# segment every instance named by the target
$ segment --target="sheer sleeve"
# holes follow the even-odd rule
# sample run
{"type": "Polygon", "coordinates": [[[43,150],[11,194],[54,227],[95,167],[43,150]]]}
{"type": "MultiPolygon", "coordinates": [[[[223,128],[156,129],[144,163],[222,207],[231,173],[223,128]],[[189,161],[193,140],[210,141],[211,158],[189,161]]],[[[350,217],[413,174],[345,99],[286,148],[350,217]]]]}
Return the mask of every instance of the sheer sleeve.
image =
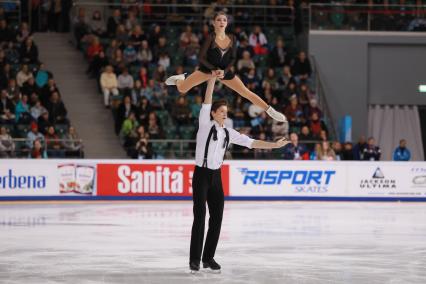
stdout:
{"type": "Polygon", "coordinates": [[[231,67],[235,65],[237,56],[237,45],[235,35],[233,35],[232,38],[232,46],[230,51],[231,53],[230,63],[228,65],[225,69],[225,73],[229,71],[230,71],[231,67]]]}
{"type": "Polygon", "coordinates": [[[209,62],[207,60],[207,52],[211,45],[213,39],[212,35],[208,35],[200,51],[199,56],[199,62],[211,71],[217,69],[216,67],[209,62]]]}

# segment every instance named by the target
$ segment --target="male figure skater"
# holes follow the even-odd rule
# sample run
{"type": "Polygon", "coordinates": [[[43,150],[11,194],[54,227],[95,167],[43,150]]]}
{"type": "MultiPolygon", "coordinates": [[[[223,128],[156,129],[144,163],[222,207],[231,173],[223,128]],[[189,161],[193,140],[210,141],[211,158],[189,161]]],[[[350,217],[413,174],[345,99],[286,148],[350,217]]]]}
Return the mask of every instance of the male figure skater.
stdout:
{"type": "Polygon", "coordinates": [[[192,182],[193,190],[193,209],[194,219],[192,229],[189,266],[192,273],[199,271],[201,259],[204,267],[210,269],[214,272],[220,272],[221,267],[214,259],[215,252],[219,238],[222,220],[224,205],[224,196],[221,178],[221,167],[228,145],[232,143],[250,148],[269,149],[282,147],[289,143],[284,137],[276,142],[269,142],[251,139],[247,136],[242,134],[231,128],[227,128],[223,125],[228,113],[226,101],[222,100],[217,101],[212,104],[212,95],[215,83],[216,76],[212,75],[211,79],[209,79],[204,101],[200,111],[199,122],[199,129],[197,133],[196,146],[196,164],[192,182]],[[202,256],[206,209],[206,200],[208,205],[210,217],[208,230],[203,252],[202,256]]]}

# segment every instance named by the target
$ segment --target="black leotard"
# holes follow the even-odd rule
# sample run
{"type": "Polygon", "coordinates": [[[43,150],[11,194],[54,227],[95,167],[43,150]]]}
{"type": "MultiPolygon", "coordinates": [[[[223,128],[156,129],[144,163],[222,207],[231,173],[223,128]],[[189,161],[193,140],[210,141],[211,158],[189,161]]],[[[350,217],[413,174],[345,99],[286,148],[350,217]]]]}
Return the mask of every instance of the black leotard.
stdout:
{"type": "Polygon", "coordinates": [[[221,49],[215,41],[216,34],[213,31],[206,39],[199,54],[199,71],[210,74],[212,70],[218,70],[216,69],[224,70],[225,74],[223,80],[229,80],[233,79],[235,75],[230,69],[235,64],[237,51],[235,36],[229,35],[231,41],[229,45],[226,49],[221,49]]]}

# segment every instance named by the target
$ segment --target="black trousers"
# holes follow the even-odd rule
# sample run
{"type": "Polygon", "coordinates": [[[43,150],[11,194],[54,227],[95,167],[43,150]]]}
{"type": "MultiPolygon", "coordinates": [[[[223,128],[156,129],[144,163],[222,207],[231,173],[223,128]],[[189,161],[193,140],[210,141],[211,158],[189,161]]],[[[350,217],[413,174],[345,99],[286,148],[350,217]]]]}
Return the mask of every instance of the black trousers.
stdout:
{"type": "Polygon", "coordinates": [[[224,194],[222,186],[221,173],[220,169],[216,170],[196,166],[194,172],[192,185],[193,189],[193,209],[194,219],[192,229],[190,252],[190,262],[194,261],[198,263],[202,260],[204,262],[210,260],[214,257],[219,238],[222,221],[224,205],[224,194]],[[201,259],[205,227],[206,203],[207,201],[210,216],[207,235],[204,247],[202,258],[201,259]]]}

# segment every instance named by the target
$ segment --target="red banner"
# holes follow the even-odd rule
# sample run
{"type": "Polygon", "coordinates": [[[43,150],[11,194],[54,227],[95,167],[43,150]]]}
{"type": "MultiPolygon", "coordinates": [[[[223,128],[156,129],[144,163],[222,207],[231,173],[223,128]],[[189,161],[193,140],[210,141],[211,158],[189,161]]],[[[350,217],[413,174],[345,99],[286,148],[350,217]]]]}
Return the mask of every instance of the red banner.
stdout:
{"type": "MultiPolygon", "coordinates": [[[[100,196],[192,196],[192,178],[194,169],[194,165],[182,164],[106,164],[98,163],[97,186],[97,195],[100,196]]],[[[229,165],[222,165],[222,181],[225,196],[229,196],[229,165]]]]}

